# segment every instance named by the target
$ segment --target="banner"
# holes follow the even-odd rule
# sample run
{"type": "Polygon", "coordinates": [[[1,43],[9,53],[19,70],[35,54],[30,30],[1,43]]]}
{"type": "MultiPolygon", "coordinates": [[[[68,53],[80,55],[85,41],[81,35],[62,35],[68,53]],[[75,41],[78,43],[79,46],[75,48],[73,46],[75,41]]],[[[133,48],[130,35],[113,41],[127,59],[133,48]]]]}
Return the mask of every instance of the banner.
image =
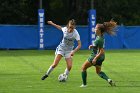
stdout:
{"type": "Polygon", "coordinates": [[[88,24],[90,35],[90,42],[89,43],[93,45],[93,43],[96,37],[95,34],[94,30],[96,25],[96,10],[92,9],[90,10],[89,11],[89,24],[88,24]]]}
{"type": "Polygon", "coordinates": [[[45,18],[44,13],[44,9],[39,9],[38,12],[38,19],[39,33],[39,49],[42,49],[40,50],[44,49],[44,20],[45,18]]]}

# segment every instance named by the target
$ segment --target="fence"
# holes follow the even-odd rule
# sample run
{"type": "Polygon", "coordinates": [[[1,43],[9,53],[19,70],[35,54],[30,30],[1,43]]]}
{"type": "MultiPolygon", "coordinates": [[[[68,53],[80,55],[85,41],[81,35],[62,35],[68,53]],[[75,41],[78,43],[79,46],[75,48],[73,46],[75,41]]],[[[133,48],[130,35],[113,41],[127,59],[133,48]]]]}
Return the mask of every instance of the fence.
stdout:
{"type": "MultiPolygon", "coordinates": [[[[0,28],[0,49],[38,49],[39,47],[39,39],[38,26],[36,25],[25,26],[23,25],[18,26],[16,25],[1,25],[0,28]]],[[[106,34],[105,37],[105,43],[106,49],[140,49],[140,26],[119,26],[118,29],[116,36],[110,36],[106,34]]],[[[44,31],[44,41],[45,49],[55,49],[60,42],[63,36],[62,32],[57,30],[57,29],[51,26],[45,26],[44,31]]],[[[90,35],[89,28],[86,26],[77,26],[77,29],[80,35],[81,39],[82,45],[81,49],[88,49],[88,47],[90,43],[90,35]]],[[[77,45],[76,43],[75,46],[77,45]]]]}

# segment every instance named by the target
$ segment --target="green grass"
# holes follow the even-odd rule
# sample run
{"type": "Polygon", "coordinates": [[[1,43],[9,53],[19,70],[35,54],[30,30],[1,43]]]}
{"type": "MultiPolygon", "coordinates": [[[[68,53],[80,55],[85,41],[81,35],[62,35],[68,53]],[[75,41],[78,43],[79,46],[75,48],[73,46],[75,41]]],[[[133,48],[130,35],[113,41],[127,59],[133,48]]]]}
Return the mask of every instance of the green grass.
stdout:
{"type": "Polygon", "coordinates": [[[102,70],[111,78],[116,81],[116,83],[117,87],[110,87],[108,83],[104,80],[99,77],[98,76],[95,72],[95,69],[96,68],[92,67],[87,70],[88,74],[88,87],[84,88],[83,88],[78,87],[82,84],[81,77],[81,67],[84,62],[88,57],[90,53],[90,51],[84,50],[77,52],[73,58],[73,67],[70,74],[67,82],[63,83],[58,82],[57,78],[59,74],[64,72],[65,66],[65,61],[63,58],[60,62],[60,63],[45,81],[41,81],[42,76],[46,71],[52,63],[54,59],[54,51],[50,50],[41,51],[37,50],[1,50],[0,53],[0,93],[139,93],[140,91],[140,69],[139,71],[140,65],[140,50],[107,50],[106,53],[106,59],[103,64],[102,70]]]}

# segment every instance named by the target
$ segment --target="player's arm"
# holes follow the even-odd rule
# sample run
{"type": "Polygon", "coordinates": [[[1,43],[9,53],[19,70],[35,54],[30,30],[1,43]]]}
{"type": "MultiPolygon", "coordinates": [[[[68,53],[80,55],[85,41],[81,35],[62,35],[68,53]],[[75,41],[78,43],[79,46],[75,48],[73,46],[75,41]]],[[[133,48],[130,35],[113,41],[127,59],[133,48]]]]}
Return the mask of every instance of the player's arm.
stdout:
{"type": "Polygon", "coordinates": [[[99,52],[94,58],[92,62],[94,64],[96,64],[97,59],[103,54],[104,54],[104,48],[100,48],[99,51],[99,52]]]}
{"type": "Polygon", "coordinates": [[[61,26],[56,24],[51,21],[47,21],[47,23],[55,27],[60,30],[62,30],[62,27],[61,26]]]}
{"type": "Polygon", "coordinates": [[[81,47],[81,41],[80,40],[76,41],[78,42],[78,46],[72,51],[71,56],[73,56],[75,52],[79,50],[81,47]]]}
{"type": "Polygon", "coordinates": [[[87,48],[92,49],[95,47],[93,45],[88,45],[90,46],[87,48]]]}

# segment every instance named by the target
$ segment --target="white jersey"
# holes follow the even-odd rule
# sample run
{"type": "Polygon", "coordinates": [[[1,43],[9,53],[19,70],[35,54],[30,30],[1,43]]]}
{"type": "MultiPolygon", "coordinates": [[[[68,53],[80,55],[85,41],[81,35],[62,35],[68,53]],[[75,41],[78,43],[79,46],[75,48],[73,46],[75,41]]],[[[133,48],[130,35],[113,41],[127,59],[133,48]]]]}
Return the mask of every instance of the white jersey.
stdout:
{"type": "Polygon", "coordinates": [[[78,32],[75,28],[73,32],[70,33],[66,30],[68,30],[67,27],[63,27],[62,29],[63,33],[63,38],[58,47],[58,48],[62,48],[60,49],[67,51],[71,51],[73,49],[74,45],[74,40],[78,40],[76,41],[80,40],[80,37],[78,32]]]}

